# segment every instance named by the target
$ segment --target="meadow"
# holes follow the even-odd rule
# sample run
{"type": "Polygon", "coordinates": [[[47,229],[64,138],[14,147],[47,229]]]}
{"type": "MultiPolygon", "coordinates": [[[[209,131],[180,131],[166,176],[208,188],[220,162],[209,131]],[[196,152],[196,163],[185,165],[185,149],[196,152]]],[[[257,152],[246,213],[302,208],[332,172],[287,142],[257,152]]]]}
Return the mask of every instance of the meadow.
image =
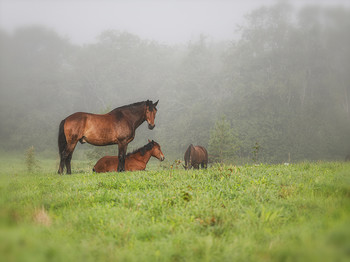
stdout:
{"type": "Polygon", "coordinates": [[[4,156],[0,161],[1,166],[0,177],[0,261],[350,261],[350,163],[324,162],[283,165],[214,165],[205,170],[183,170],[175,165],[164,167],[153,165],[149,171],[99,174],[92,173],[90,163],[73,160],[73,175],[57,175],[57,160],[40,160],[40,167],[28,173],[23,160],[4,156]]]}

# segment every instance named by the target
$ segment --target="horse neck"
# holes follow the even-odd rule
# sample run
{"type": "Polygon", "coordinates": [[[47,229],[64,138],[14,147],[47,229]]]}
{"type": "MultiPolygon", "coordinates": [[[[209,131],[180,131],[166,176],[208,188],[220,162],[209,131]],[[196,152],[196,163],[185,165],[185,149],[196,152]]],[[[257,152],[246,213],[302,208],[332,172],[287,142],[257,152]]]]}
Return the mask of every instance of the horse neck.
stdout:
{"type": "Polygon", "coordinates": [[[142,106],[138,106],[136,110],[130,110],[132,115],[134,116],[135,129],[136,128],[137,128],[146,120],[145,113],[146,109],[145,105],[140,105],[142,106]]]}
{"type": "Polygon", "coordinates": [[[152,150],[148,150],[150,151],[146,151],[144,155],[142,156],[140,152],[135,153],[133,156],[134,159],[138,161],[143,163],[146,167],[146,165],[151,157],[152,155],[152,150]]]}
{"type": "Polygon", "coordinates": [[[143,103],[141,104],[136,106],[117,108],[111,112],[126,111],[129,113],[127,114],[131,116],[131,119],[135,126],[135,128],[138,128],[146,119],[145,114],[146,110],[146,106],[145,103],[143,103]]]}

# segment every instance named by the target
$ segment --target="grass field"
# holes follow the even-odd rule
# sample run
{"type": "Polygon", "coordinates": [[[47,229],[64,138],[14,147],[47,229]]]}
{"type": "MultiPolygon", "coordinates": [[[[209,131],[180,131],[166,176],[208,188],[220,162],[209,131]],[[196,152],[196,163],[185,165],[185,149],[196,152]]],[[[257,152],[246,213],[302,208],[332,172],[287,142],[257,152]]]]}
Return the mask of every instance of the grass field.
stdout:
{"type": "Polygon", "coordinates": [[[57,161],[41,160],[39,169],[32,173],[27,173],[23,161],[8,157],[1,159],[0,184],[0,261],[7,261],[350,261],[350,164],[335,162],[305,163],[288,165],[215,166],[201,171],[152,168],[151,171],[101,174],[93,174],[89,165],[82,161],[73,161],[73,175],[56,175],[57,161]]]}

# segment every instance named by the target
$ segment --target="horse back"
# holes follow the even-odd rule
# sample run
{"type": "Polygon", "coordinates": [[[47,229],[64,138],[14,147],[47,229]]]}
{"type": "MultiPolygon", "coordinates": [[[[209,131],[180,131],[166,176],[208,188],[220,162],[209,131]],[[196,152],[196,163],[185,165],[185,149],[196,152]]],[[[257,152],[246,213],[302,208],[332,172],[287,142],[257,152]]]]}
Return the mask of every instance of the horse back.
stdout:
{"type": "MultiPolygon", "coordinates": [[[[118,156],[105,156],[98,160],[93,169],[94,172],[98,173],[113,172],[117,172],[119,163],[118,156]]],[[[146,166],[135,158],[138,153],[134,154],[132,154],[126,157],[125,162],[125,171],[132,171],[143,170],[147,167],[146,166]]]]}
{"type": "Polygon", "coordinates": [[[200,146],[195,146],[196,158],[196,160],[199,162],[197,163],[208,162],[208,155],[207,151],[204,147],[200,146]]]}
{"type": "Polygon", "coordinates": [[[94,171],[98,173],[111,172],[117,172],[119,160],[118,161],[118,156],[105,156],[98,160],[93,169],[94,171]]]}
{"type": "Polygon", "coordinates": [[[107,125],[115,125],[115,120],[113,116],[109,114],[95,114],[83,112],[77,112],[67,117],[65,120],[66,125],[70,125],[70,126],[74,125],[80,128],[88,129],[92,126],[98,125],[99,128],[103,128],[107,125]]]}

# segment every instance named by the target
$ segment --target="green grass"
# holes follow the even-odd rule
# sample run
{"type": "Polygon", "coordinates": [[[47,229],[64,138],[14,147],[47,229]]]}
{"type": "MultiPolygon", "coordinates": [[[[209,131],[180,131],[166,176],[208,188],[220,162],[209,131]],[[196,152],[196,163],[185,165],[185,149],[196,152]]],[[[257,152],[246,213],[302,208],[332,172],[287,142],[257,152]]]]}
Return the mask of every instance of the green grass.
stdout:
{"type": "Polygon", "coordinates": [[[91,164],[83,161],[74,161],[73,176],[60,176],[56,174],[57,160],[40,160],[41,168],[33,173],[27,173],[22,159],[1,158],[0,185],[0,261],[350,261],[350,165],[345,163],[306,163],[289,165],[215,166],[207,170],[189,171],[173,169],[157,170],[156,165],[150,171],[101,174],[91,174],[91,164]]]}

